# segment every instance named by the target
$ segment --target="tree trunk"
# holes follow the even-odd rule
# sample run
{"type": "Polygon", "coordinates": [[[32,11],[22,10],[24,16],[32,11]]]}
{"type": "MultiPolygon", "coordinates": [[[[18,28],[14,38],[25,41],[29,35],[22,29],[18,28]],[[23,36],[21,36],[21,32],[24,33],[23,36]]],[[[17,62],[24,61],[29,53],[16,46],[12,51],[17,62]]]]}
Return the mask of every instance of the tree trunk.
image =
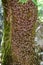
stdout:
{"type": "MultiPolygon", "coordinates": [[[[33,3],[31,0],[27,0],[29,1],[27,3],[23,3],[23,4],[19,2],[17,1],[19,0],[11,0],[7,1],[7,0],[6,1],[2,0],[5,14],[4,31],[5,29],[4,35],[5,33],[4,38],[4,44],[3,42],[4,46],[5,44],[4,49],[7,49],[5,48],[8,43],[8,46],[11,42],[10,51],[8,48],[9,51],[8,52],[12,54],[12,56],[13,61],[11,63],[11,60],[6,57],[5,60],[7,59],[7,61],[5,62],[6,61],[2,61],[5,63],[7,62],[7,64],[3,64],[4,65],[32,65],[30,64],[35,65],[39,65],[39,61],[37,56],[36,56],[34,44],[35,28],[34,26],[36,22],[37,16],[37,8],[33,3]],[[10,63],[9,61],[10,60],[10,63]]],[[[8,56],[10,59],[12,57],[10,57],[8,56]]],[[[6,53],[5,55],[6,56],[6,53]]]]}

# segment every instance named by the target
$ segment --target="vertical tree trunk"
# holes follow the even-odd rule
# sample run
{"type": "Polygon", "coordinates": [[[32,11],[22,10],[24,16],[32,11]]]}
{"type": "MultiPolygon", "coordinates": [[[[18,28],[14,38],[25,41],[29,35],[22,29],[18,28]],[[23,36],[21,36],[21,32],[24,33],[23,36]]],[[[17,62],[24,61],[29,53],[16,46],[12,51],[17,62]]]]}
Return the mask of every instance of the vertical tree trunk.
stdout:
{"type": "MultiPolygon", "coordinates": [[[[12,56],[13,62],[12,61],[13,64],[12,65],[32,65],[30,64],[35,65],[39,65],[39,62],[37,57],[35,53],[34,42],[35,31],[34,26],[36,22],[37,16],[37,8],[33,3],[31,0],[28,0],[28,2],[23,4],[19,2],[17,1],[19,0],[8,0],[10,1],[6,0],[7,1],[2,0],[2,2],[5,4],[3,4],[6,15],[5,16],[4,28],[6,32],[6,34],[4,31],[5,36],[4,34],[4,41],[5,47],[4,48],[7,46],[5,45],[11,43],[12,52],[12,56]],[[10,40],[8,43],[9,38],[10,40]],[[6,31],[8,30],[8,32],[6,31]],[[7,27],[7,30],[6,29],[7,27]]],[[[11,63],[11,62],[6,63],[8,64],[3,64],[6,65],[11,65],[11,63]]],[[[8,58],[7,60],[9,61],[8,58]]],[[[9,58],[11,58],[10,56],[9,58]]],[[[6,58],[5,59],[6,61],[6,58]]]]}

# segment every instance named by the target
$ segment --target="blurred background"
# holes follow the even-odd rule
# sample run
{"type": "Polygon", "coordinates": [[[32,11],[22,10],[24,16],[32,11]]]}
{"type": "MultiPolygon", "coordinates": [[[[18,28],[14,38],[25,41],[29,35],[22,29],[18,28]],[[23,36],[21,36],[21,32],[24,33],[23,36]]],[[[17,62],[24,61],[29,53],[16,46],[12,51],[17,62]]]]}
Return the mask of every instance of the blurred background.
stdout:
{"type": "Polygon", "coordinates": [[[38,53],[38,54],[40,58],[40,65],[43,65],[43,0],[32,0],[34,3],[38,8],[38,14],[36,26],[36,32],[35,30],[36,33],[34,41],[35,41],[35,52],[38,53]]]}
{"type": "Polygon", "coordinates": [[[4,27],[3,22],[3,9],[1,0],[0,1],[0,65],[1,65],[1,45],[3,34],[3,25],[4,27]]]}

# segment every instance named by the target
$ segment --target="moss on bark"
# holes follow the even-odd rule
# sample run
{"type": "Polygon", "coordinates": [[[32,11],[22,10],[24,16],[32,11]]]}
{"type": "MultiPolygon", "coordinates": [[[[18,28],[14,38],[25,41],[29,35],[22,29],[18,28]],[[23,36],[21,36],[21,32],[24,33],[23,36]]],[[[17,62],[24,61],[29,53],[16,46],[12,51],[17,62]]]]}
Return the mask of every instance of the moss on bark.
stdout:
{"type": "MultiPolygon", "coordinates": [[[[8,13],[9,11],[8,8],[9,10],[8,6],[9,2],[8,4],[7,0],[2,0],[3,7],[4,11],[3,16],[4,14],[4,24],[3,37],[3,41],[4,39],[2,46],[2,65],[12,65],[12,58],[11,45],[11,29],[10,18],[8,20],[8,13]]],[[[9,14],[10,14],[11,13],[9,13],[9,14]]]]}

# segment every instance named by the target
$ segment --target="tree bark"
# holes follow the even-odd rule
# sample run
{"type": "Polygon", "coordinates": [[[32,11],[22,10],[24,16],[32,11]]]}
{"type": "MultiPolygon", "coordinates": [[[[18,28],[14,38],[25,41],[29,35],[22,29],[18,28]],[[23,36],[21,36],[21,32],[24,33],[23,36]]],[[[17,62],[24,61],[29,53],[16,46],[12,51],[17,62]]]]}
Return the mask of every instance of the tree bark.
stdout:
{"type": "MultiPolygon", "coordinates": [[[[23,4],[19,2],[17,1],[19,0],[8,0],[10,1],[6,0],[7,1],[2,0],[3,4],[3,7],[5,11],[4,12],[6,13],[5,18],[6,21],[4,23],[4,29],[9,27],[10,30],[7,32],[8,31],[6,31],[8,34],[8,38],[7,40],[4,39],[5,42],[4,45],[5,43],[8,44],[8,40],[9,38],[10,40],[11,45],[12,57],[13,60],[11,64],[11,61],[10,64],[9,64],[8,63],[3,65],[10,65],[12,64],[13,65],[32,65],[30,64],[35,65],[39,65],[39,61],[38,56],[36,56],[34,44],[35,31],[35,27],[34,26],[36,22],[37,16],[37,8],[31,0],[28,0],[28,2],[23,4]],[[10,23],[10,28],[9,26],[10,23]],[[9,32],[10,31],[10,34],[9,32]]],[[[6,36],[7,38],[7,33],[6,36]]],[[[6,58],[5,59],[6,61],[6,58]]]]}

